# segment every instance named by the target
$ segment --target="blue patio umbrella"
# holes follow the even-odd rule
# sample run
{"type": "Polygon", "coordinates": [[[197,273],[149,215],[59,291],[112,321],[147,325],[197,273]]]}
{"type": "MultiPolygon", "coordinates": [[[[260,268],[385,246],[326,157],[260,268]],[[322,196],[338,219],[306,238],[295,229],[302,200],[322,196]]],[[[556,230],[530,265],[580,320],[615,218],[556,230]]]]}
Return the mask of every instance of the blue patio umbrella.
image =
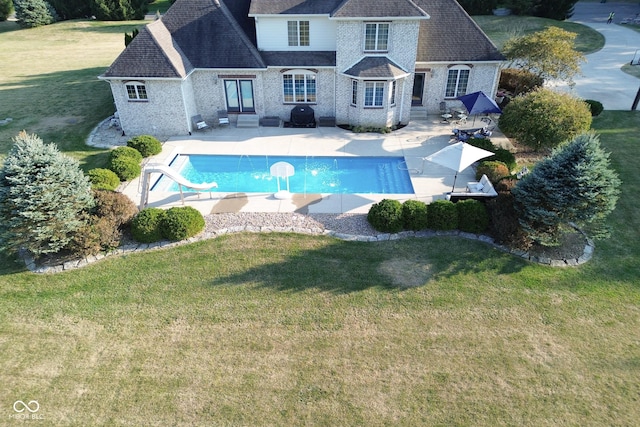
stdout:
{"type": "MultiPolygon", "coordinates": [[[[462,101],[470,115],[485,114],[493,114],[491,113],[501,114],[502,111],[495,101],[487,96],[484,92],[480,91],[457,97],[458,100],[462,101]]],[[[475,116],[474,121],[475,123],[475,116]]]]}

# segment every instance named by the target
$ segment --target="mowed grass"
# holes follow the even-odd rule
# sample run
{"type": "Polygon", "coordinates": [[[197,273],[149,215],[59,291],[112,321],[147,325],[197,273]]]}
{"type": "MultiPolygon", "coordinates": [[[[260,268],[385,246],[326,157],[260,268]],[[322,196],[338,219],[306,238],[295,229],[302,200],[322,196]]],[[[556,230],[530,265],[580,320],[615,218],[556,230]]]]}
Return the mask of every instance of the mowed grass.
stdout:
{"type": "Polygon", "coordinates": [[[635,112],[607,112],[593,121],[624,182],[621,200],[611,219],[613,238],[597,244],[594,260],[578,268],[556,269],[529,263],[481,243],[454,238],[410,239],[378,243],[345,242],[326,237],[285,234],[238,234],[176,248],[107,259],[80,270],[44,276],[27,273],[16,264],[0,276],[0,403],[8,417],[15,400],[38,400],[41,415],[52,424],[195,425],[557,425],[559,419],[565,425],[633,425],[640,416],[640,348],[638,344],[640,325],[640,217],[633,191],[640,185],[634,155],[640,142],[640,117],[635,112]]]}
{"type": "MultiPolygon", "coordinates": [[[[238,234],[170,249],[106,259],[80,270],[53,275],[29,274],[17,260],[0,257],[0,424],[13,425],[13,402],[38,400],[42,425],[420,425],[635,425],[640,417],[640,262],[640,216],[635,191],[640,185],[636,159],[640,138],[640,117],[637,112],[605,112],[593,122],[624,183],[618,207],[611,217],[612,238],[597,244],[594,259],[580,268],[558,269],[531,264],[481,243],[452,238],[414,239],[376,243],[345,242],[326,237],[285,234],[238,234]]],[[[47,49],[22,56],[35,62],[19,74],[5,74],[6,41],[31,40],[23,46],[52,46],[47,32],[40,41],[29,33],[0,32],[0,117],[34,121],[33,131],[47,132],[45,140],[65,143],[62,148],[89,164],[101,155],[81,145],[90,128],[113,111],[90,106],[99,101],[112,109],[107,83],[90,84],[96,74],[82,72],[107,66],[121,49],[122,33],[136,25],[76,21],[45,28],[53,32],[65,25],[70,34],[60,31],[58,40],[74,40],[65,58],[96,54],[75,38],[77,33],[98,33],[113,40],[113,54],[102,65],[82,63],[53,72],[35,59],[55,60],[47,49]],[[11,111],[43,111],[46,116],[85,117],[84,108],[94,112],[93,118],[48,131],[43,117],[4,113],[11,98],[21,99],[11,111]],[[65,106],[56,96],[73,96],[76,87],[97,89],[65,106]],[[28,102],[24,91],[49,94],[28,102]]]]}
{"type": "Polygon", "coordinates": [[[0,159],[7,153],[12,143],[12,138],[21,130],[37,134],[47,143],[54,142],[60,149],[81,160],[85,169],[103,165],[106,157],[103,150],[93,150],[85,145],[85,141],[91,130],[102,120],[114,113],[114,107],[109,84],[97,79],[124,48],[124,33],[142,25],[144,21],[126,22],[103,22],[84,20],[74,20],[32,29],[20,29],[15,22],[0,22],[0,119],[13,118],[12,122],[0,127],[0,159]]]}
{"type": "Polygon", "coordinates": [[[498,16],[486,15],[488,16],[473,16],[474,20],[491,39],[495,43],[497,47],[501,49],[505,42],[511,38],[515,37],[519,37],[543,30],[551,26],[555,26],[570,32],[576,33],[575,46],[576,50],[584,54],[592,53],[601,49],[604,45],[604,36],[597,31],[585,25],[567,21],[559,21],[550,19],[527,16],[506,16],[502,17],[498,16]]]}

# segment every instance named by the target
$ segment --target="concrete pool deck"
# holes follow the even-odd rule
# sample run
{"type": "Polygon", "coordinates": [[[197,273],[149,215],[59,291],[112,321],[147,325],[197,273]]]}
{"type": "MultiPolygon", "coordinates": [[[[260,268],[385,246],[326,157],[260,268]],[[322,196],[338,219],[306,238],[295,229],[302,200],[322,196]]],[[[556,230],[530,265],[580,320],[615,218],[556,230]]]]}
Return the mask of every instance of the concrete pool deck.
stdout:
{"type": "MultiPolygon", "coordinates": [[[[229,212],[314,213],[367,213],[371,205],[385,198],[402,201],[414,199],[428,203],[434,200],[444,198],[444,194],[452,189],[455,172],[422,159],[450,144],[452,125],[441,122],[439,117],[434,116],[424,120],[413,120],[408,126],[388,134],[370,133],[355,133],[336,127],[321,127],[308,129],[275,127],[244,128],[240,129],[233,126],[215,128],[182,137],[170,137],[163,145],[162,153],[145,160],[145,164],[154,162],[167,164],[178,154],[257,155],[324,156],[340,157],[347,156],[400,156],[405,157],[414,190],[414,194],[294,194],[289,200],[279,200],[274,197],[277,187],[270,193],[225,193],[213,191],[211,199],[208,192],[197,193],[184,188],[184,203],[197,209],[204,214],[229,212]]],[[[183,206],[178,192],[149,191],[149,206],[164,207],[183,206]]],[[[121,190],[139,206],[142,198],[142,176],[124,185],[121,190]]],[[[467,182],[475,180],[474,168],[470,167],[458,174],[455,187],[459,190],[464,189],[467,182]]],[[[508,146],[509,141],[498,131],[490,138],[495,145],[508,146]]],[[[483,123],[477,120],[475,125],[471,124],[462,127],[479,127],[483,123]]]]}

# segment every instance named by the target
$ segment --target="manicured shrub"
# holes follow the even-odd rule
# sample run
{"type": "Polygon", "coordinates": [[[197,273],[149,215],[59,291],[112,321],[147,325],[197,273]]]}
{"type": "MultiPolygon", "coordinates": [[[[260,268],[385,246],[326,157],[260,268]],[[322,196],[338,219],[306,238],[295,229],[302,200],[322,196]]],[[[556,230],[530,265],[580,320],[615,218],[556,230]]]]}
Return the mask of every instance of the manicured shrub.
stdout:
{"type": "Polygon", "coordinates": [[[495,189],[498,193],[503,192],[509,192],[517,185],[518,181],[517,179],[513,178],[505,178],[496,183],[494,187],[495,189]]]}
{"type": "Polygon", "coordinates": [[[458,228],[458,214],[454,203],[447,200],[438,200],[427,205],[427,220],[428,228],[436,230],[453,230],[458,228]]]}
{"type": "Polygon", "coordinates": [[[76,233],[69,247],[69,251],[82,255],[94,255],[101,251],[115,248],[120,245],[126,228],[138,211],[133,202],[125,194],[104,190],[94,191],[95,206],[92,210],[86,225],[76,233]]]}
{"type": "Polygon", "coordinates": [[[499,87],[504,90],[509,92],[514,95],[524,94],[543,86],[544,82],[542,78],[531,72],[525,70],[512,68],[502,69],[500,77],[499,87]]]}
{"type": "Polygon", "coordinates": [[[514,196],[509,192],[500,192],[497,197],[487,201],[487,208],[489,213],[490,223],[489,227],[490,233],[497,243],[516,249],[527,250],[531,247],[532,242],[523,230],[519,222],[518,215],[514,205],[514,196]]]}
{"type": "Polygon", "coordinates": [[[88,176],[94,190],[110,190],[112,191],[116,189],[120,183],[120,180],[117,174],[111,170],[107,169],[100,168],[96,168],[88,171],[88,176]]]}
{"type": "Polygon", "coordinates": [[[194,236],[204,229],[205,225],[204,219],[201,213],[197,209],[187,206],[182,207],[174,207],[167,210],[162,218],[160,225],[160,229],[162,236],[172,241],[177,241],[186,239],[190,237],[194,236]]]}
{"type": "Polygon", "coordinates": [[[142,154],[136,149],[131,147],[126,147],[122,146],[114,149],[110,152],[110,159],[116,159],[125,158],[133,160],[137,162],[141,162],[143,158],[142,154]]]}
{"type": "Polygon", "coordinates": [[[594,100],[588,99],[584,101],[588,104],[588,105],[590,109],[592,116],[597,116],[599,115],[603,112],[604,108],[603,104],[601,102],[594,100]]]}
{"type": "Polygon", "coordinates": [[[482,175],[486,175],[490,181],[494,186],[504,177],[510,176],[510,172],[508,168],[505,163],[498,161],[481,161],[476,170],[476,178],[477,180],[481,179],[482,175]]]}
{"type": "Polygon", "coordinates": [[[51,24],[59,20],[59,18],[53,6],[44,0],[14,0],[15,13],[17,22],[21,27],[30,28],[51,24]]]}
{"type": "Polygon", "coordinates": [[[156,138],[152,136],[148,135],[142,135],[134,137],[127,142],[127,146],[136,149],[144,158],[154,155],[159,154],[162,150],[162,145],[160,141],[156,138]]]}
{"type": "Polygon", "coordinates": [[[110,168],[118,177],[122,181],[128,181],[137,177],[140,176],[142,170],[140,164],[129,158],[117,158],[111,160],[110,164],[110,168]]]}
{"type": "Polygon", "coordinates": [[[151,207],[141,210],[133,219],[131,225],[131,233],[133,238],[137,241],[143,243],[152,243],[162,240],[161,225],[162,220],[165,214],[165,210],[155,207],[151,207]]]}
{"type": "Polygon", "coordinates": [[[517,163],[515,157],[515,155],[508,150],[503,148],[496,148],[492,151],[494,151],[495,155],[488,158],[485,160],[492,161],[496,161],[504,163],[509,171],[513,171],[517,167],[517,163]]]}
{"type": "Polygon", "coordinates": [[[10,16],[13,10],[13,1],[11,0],[0,0],[0,22],[6,21],[9,16],[10,16]]]}
{"type": "Polygon", "coordinates": [[[402,216],[404,229],[418,231],[427,228],[427,206],[424,202],[416,200],[407,200],[402,205],[402,216]]]}
{"type": "Polygon", "coordinates": [[[519,142],[536,150],[554,148],[561,143],[589,130],[592,120],[591,112],[587,104],[569,94],[556,92],[545,88],[540,88],[525,95],[514,98],[504,109],[500,121],[500,129],[508,136],[516,138],[519,142]]]}
{"type": "Polygon", "coordinates": [[[4,161],[0,174],[0,250],[14,251],[25,249],[31,252],[36,257],[45,254],[57,253],[69,243],[76,231],[84,225],[85,219],[84,213],[93,207],[95,203],[88,178],[80,169],[78,161],[61,153],[54,144],[45,144],[38,136],[21,131],[13,140],[14,144],[4,161]]]}
{"type": "Polygon", "coordinates": [[[495,151],[495,148],[493,144],[489,138],[469,138],[466,142],[466,143],[485,150],[493,152],[495,151]]]}
{"type": "Polygon", "coordinates": [[[455,203],[458,215],[458,228],[462,231],[473,233],[482,233],[488,228],[489,222],[489,218],[487,210],[484,203],[477,200],[467,199],[455,203]]]}
{"type": "Polygon", "coordinates": [[[142,155],[136,149],[129,147],[119,147],[111,151],[110,155],[109,168],[111,170],[116,174],[121,181],[128,181],[139,176],[141,173],[141,168],[140,163],[142,160],[142,155]]]}
{"type": "Polygon", "coordinates": [[[403,228],[402,205],[399,201],[390,199],[385,199],[371,206],[367,216],[368,221],[374,229],[384,232],[393,233],[400,232],[403,228]]]}

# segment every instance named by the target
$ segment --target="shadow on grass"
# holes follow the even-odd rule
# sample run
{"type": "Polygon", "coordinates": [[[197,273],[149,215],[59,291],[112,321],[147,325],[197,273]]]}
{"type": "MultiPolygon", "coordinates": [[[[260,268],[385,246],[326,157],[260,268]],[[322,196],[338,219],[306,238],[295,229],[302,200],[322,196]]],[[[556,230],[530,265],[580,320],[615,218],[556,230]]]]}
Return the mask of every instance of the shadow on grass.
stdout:
{"type": "MultiPolygon", "coordinates": [[[[237,247],[267,247],[273,258],[250,250],[251,262],[243,263],[245,268],[220,275],[210,283],[214,286],[239,285],[253,282],[258,286],[286,292],[298,292],[312,289],[336,293],[348,293],[362,291],[369,288],[385,288],[391,290],[402,290],[423,286],[428,286],[431,282],[454,278],[462,283],[472,282],[487,272],[492,275],[516,273],[528,264],[522,260],[494,249],[483,243],[453,237],[431,238],[426,239],[414,238],[382,242],[346,242],[328,238],[310,237],[301,240],[313,239],[317,242],[325,242],[321,245],[310,242],[313,247],[288,253],[278,251],[278,247],[291,246],[280,239],[291,239],[285,235],[271,235],[259,237],[249,234],[234,237],[248,240],[237,247]],[[245,264],[255,264],[251,268],[245,264]]],[[[240,259],[246,255],[226,253],[225,259],[236,256],[240,259]]]]}
{"type": "Polygon", "coordinates": [[[23,76],[21,80],[0,84],[0,118],[11,117],[14,121],[0,128],[0,153],[7,153],[12,143],[12,138],[22,130],[39,135],[46,143],[53,142],[63,151],[81,150],[85,148],[84,141],[91,131],[99,122],[113,113],[114,109],[109,85],[96,78],[106,70],[101,67],[23,76]]]}

